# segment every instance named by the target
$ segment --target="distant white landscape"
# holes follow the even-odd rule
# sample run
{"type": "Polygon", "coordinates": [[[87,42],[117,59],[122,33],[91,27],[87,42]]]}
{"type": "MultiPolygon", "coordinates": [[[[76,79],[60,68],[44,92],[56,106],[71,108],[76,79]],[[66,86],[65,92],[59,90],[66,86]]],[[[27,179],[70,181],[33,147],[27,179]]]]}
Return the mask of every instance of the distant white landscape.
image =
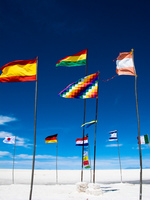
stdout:
{"type": "MultiPolygon", "coordinates": [[[[93,178],[92,175],[92,171],[88,170],[84,170],[84,177],[83,184],[85,187],[83,191],[79,191],[79,186],[82,186],[80,182],[81,176],[81,170],[58,170],[58,183],[56,184],[56,170],[34,170],[34,182],[32,196],[32,200],[95,200],[139,200],[140,183],[139,185],[140,173],[140,169],[128,169],[126,170],[122,170],[122,184],[120,177],[120,170],[96,170],[96,183],[93,185],[91,182],[93,178]]],[[[0,169],[0,200],[29,200],[31,177],[31,170],[20,170],[18,169],[14,171],[14,184],[12,184],[12,169],[0,169]]],[[[149,187],[150,189],[150,169],[144,169],[143,172],[142,197],[142,200],[149,200],[150,198],[149,187]]]]}

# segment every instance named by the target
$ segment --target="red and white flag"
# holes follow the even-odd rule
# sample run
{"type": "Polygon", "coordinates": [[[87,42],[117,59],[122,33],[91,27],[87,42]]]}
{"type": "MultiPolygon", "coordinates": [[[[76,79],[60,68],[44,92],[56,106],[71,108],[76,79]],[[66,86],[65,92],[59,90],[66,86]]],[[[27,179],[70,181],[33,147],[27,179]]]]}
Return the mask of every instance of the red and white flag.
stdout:
{"type": "MultiPolygon", "coordinates": [[[[79,139],[80,138],[76,139],[76,146],[83,146],[83,138],[79,139]]],[[[88,146],[88,137],[86,135],[84,138],[84,146],[88,146]]]]}
{"type": "Polygon", "coordinates": [[[133,51],[129,52],[120,53],[118,57],[117,56],[116,65],[116,73],[119,75],[131,75],[135,76],[136,75],[135,70],[133,59],[133,56],[132,52],[133,51]]]}
{"type": "Polygon", "coordinates": [[[5,143],[10,144],[14,144],[15,142],[15,136],[10,136],[12,137],[4,137],[6,138],[2,141],[5,143]]]}

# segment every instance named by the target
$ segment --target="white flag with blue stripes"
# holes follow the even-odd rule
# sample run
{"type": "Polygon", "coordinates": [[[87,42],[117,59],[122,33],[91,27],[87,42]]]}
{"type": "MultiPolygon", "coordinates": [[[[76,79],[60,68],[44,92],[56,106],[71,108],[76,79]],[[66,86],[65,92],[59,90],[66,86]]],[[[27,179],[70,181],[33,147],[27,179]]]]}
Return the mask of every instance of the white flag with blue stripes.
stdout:
{"type": "Polygon", "coordinates": [[[109,141],[113,141],[117,140],[117,130],[114,131],[109,132],[109,135],[110,133],[109,141]]]}

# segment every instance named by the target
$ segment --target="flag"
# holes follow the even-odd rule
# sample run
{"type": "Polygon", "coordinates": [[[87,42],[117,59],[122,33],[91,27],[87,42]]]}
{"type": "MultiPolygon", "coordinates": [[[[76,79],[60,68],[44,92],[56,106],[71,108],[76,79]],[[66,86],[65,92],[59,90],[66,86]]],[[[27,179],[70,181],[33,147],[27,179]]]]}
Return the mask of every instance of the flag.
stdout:
{"type": "MultiPolygon", "coordinates": [[[[149,139],[148,134],[146,135],[140,136],[141,145],[142,144],[149,144],[149,139]]],[[[139,137],[137,137],[137,138],[139,141],[139,137]]],[[[138,145],[139,143],[139,142],[138,140],[138,145]]]]}
{"type": "Polygon", "coordinates": [[[2,141],[5,143],[10,144],[15,144],[15,136],[10,136],[12,137],[4,137],[6,138],[2,141]]]}
{"type": "Polygon", "coordinates": [[[90,121],[92,122],[88,122],[82,125],[81,127],[86,126],[86,128],[87,128],[96,123],[98,122],[96,121],[90,121]]]}
{"type": "Polygon", "coordinates": [[[133,51],[129,52],[120,53],[118,57],[117,56],[116,65],[116,73],[119,75],[134,75],[135,77],[135,70],[133,60],[133,56],[132,52],[133,51]]]}
{"type": "Polygon", "coordinates": [[[30,60],[20,60],[11,62],[7,64],[0,68],[0,69],[2,72],[2,74],[0,76],[0,82],[18,82],[31,81],[35,81],[36,79],[37,61],[37,59],[34,59],[30,60]]]}
{"type": "Polygon", "coordinates": [[[54,134],[56,135],[52,135],[45,138],[45,143],[57,143],[57,135],[59,134],[54,134]]]}
{"type": "MultiPolygon", "coordinates": [[[[83,146],[83,138],[79,139],[76,139],[76,146],[83,146]]],[[[88,142],[88,137],[86,135],[84,138],[84,146],[88,146],[89,145],[88,142]]]]}
{"type": "Polygon", "coordinates": [[[88,148],[86,148],[88,147],[84,148],[83,160],[83,164],[85,168],[86,169],[91,168],[89,164],[88,157],[88,148]]]}
{"type": "Polygon", "coordinates": [[[109,135],[110,133],[109,141],[113,141],[117,140],[117,130],[114,131],[109,132],[109,135]]]}
{"type": "Polygon", "coordinates": [[[65,57],[65,58],[58,61],[56,65],[56,67],[61,66],[71,67],[78,66],[86,65],[87,50],[88,49],[84,50],[74,55],[65,57]]]}
{"type": "Polygon", "coordinates": [[[93,98],[97,97],[98,93],[98,78],[99,72],[94,74],[93,74],[80,79],[76,82],[73,83],[68,86],[62,91],[58,94],[60,96],[66,98],[81,98],[79,99],[93,98]]]}

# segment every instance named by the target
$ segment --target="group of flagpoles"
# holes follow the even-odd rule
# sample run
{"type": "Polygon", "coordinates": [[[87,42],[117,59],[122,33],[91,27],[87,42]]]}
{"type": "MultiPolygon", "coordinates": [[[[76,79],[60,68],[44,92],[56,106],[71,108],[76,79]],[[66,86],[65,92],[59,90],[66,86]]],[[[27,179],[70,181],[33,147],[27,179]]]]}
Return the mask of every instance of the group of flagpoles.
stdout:
{"type": "Polygon", "coordinates": [[[35,160],[35,154],[36,140],[36,126],[37,112],[37,87],[38,77],[37,79],[38,75],[38,56],[37,59],[37,65],[36,74],[36,78],[35,93],[35,109],[34,124],[34,141],[33,154],[32,169],[31,184],[30,189],[30,193],[29,200],[33,199],[32,198],[32,192],[33,186],[34,174],[35,160]]]}
{"type": "MultiPolygon", "coordinates": [[[[140,192],[139,199],[142,200],[142,156],[141,149],[140,134],[140,127],[139,116],[138,105],[137,90],[137,76],[135,66],[134,64],[135,76],[135,94],[136,106],[137,116],[138,130],[139,145],[139,150],[140,164],[140,192]]],[[[134,63],[134,59],[133,48],[131,51],[133,56],[132,55],[133,60],[133,64],[134,63]]]]}
{"type": "MultiPolygon", "coordinates": [[[[35,157],[36,136],[36,128],[37,102],[37,86],[38,62],[38,56],[37,58],[37,62],[36,77],[35,96],[35,110],[34,129],[34,139],[33,158],[32,169],[31,184],[30,195],[29,200],[31,200],[32,196],[32,192],[34,175],[35,157]]],[[[96,136],[97,122],[97,118],[98,100],[98,93],[97,91],[96,103],[96,107],[95,124],[95,130],[94,149],[94,158],[93,177],[93,183],[95,183],[95,167],[96,149],[96,136]]],[[[137,89],[137,77],[135,67],[134,65],[135,75],[135,90],[136,108],[137,113],[138,131],[138,137],[140,140],[140,132],[139,113],[138,108],[137,89]]],[[[140,194],[139,199],[142,200],[142,161],[141,146],[141,142],[139,142],[139,148],[140,166],[140,194]]],[[[83,126],[83,139],[82,158],[82,166],[81,177],[81,181],[83,181],[83,162],[84,144],[84,138],[85,126],[83,126]]],[[[15,135],[14,153],[13,160],[12,180],[13,184],[14,182],[14,169],[15,155],[16,137],[15,135]]],[[[58,144],[56,146],[56,183],[58,183],[57,163],[57,158],[58,144]]],[[[120,165],[121,183],[122,181],[122,177],[121,164],[119,150],[119,145],[118,140],[117,138],[118,147],[119,161],[120,165]]],[[[85,117],[86,103],[86,99],[84,99],[84,111],[83,124],[85,124],[85,117]]],[[[85,76],[87,76],[87,57],[86,59],[86,63],[85,76]]],[[[132,54],[133,64],[134,62],[133,56],[132,54]]],[[[133,48],[131,51],[133,55],[133,48]]]]}
{"type": "MultiPolygon", "coordinates": [[[[96,151],[96,135],[97,123],[95,123],[95,132],[94,147],[94,162],[93,167],[94,165],[93,170],[93,183],[95,183],[95,167],[96,151]]],[[[84,146],[84,140],[85,126],[83,126],[83,139],[82,154],[82,163],[81,178],[81,182],[83,182],[83,162],[84,146]]],[[[97,118],[98,102],[98,93],[97,91],[96,104],[96,109],[95,122],[97,122],[97,118]]],[[[86,103],[86,99],[84,99],[84,113],[83,120],[83,124],[85,124],[85,119],[86,103]]],[[[86,59],[86,65],[85,72],[85,76],[87,76],[87,57],[86,59]]],[[[87,56],[88,54],[88,49],[87,51],[87,56]]],[[[99,79],[99,75],[98,78],[99,79]]],[[[99,80],[97,81],[99,82],[99,80]]],[[[98,88],[97,89],[98,91],[98,88]]]]}

